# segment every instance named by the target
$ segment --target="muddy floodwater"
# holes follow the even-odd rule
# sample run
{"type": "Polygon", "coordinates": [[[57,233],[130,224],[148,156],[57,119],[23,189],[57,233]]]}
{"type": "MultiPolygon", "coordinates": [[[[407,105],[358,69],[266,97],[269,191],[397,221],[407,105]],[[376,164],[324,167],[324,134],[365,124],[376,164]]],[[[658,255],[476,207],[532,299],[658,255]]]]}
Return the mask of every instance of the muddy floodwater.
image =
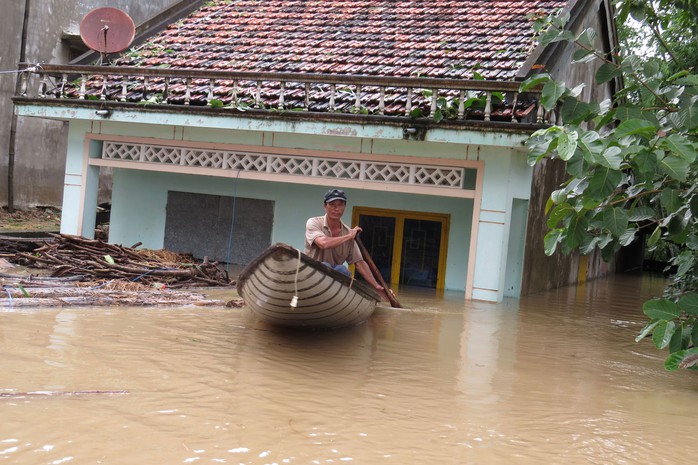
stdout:
{"type": "Polygon", "coordinates": [[[657,277],[619,277],[497,304],[464,302],[462,293],[435,295],[433,291],[401,290],[399,300],[411,310],[380,309],[368,324],[347,330],[317,333],[285,331],[262,326],[244,309],[208,308],[50,308],[35,310],[0,309],[0,464],[341,464],[694,464],[698,429],[698,372],[664,372],[663,355],[646,342],[633,342],[645,320],[639,309],[643,300],[660,293],[664,281],[657,277]]]}

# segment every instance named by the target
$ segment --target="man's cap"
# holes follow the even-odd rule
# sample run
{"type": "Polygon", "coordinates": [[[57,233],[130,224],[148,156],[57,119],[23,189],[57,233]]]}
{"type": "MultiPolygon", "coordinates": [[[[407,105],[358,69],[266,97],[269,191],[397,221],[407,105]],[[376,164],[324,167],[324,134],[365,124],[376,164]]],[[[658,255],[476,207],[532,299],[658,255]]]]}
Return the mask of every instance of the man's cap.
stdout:
{"type": "Polygon", "coordinates": [[[337,200],[341,200],[345,202],[347,201],[347,198],[345,192],[341,190],[337,189],[332,189],[328,191],[327,192],[324,197],[324,203],[328,203],[337,200]]]}

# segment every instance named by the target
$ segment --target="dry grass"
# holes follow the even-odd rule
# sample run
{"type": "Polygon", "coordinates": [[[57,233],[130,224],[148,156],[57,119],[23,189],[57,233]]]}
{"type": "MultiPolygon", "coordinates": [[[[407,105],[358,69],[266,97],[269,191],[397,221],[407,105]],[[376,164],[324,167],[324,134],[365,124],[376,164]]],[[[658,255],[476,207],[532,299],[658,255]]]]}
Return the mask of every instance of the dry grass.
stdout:
{"type": "Polygon", "coordinates": [[[7,207],[0,207],[0,231],[13,232],[30,232],[51,231],[56,233],[60,228],[61,211],[52,207],[37,207],[23,210],[17,209],[12,213],[8,212],[7,207]]]}

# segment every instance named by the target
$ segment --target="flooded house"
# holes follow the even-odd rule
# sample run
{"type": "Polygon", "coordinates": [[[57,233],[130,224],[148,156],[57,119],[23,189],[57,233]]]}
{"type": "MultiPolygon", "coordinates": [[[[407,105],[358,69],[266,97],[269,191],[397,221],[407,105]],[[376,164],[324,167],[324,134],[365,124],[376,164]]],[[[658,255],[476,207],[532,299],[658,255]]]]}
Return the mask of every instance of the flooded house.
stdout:
{"type": "Polygon", "coordinates": [[[582,95],[589,100],[602,100],[612,95],[614,82],[602,88],[593,83],[595,64],[570,65],[573,49],[560,41],[543,48],[535,43],[532,16],[568,10],[572,33],[593,26],[600,49],[610,51],[616,42],[610,2],[599,0],[544,1],[354,1],[213,0],[137,46],[112,57],[100,66],[22,64],[24,82],[14,101],[18,115],[66,122],[68,127],[61,232],[93,237],[101,170],[112,171],[110,242],[183,252],[235,264],[245,264],[272,243],[283,242],[301,249],[306,218],[321,215],[323,193],[331,187],[345,190],[348,200],[346,221],[363,227],[363,240],[386,280],[395,284],[465,292],[465,298],[494,302],[604,274],[609,269],[597,260],[568,256],[543,256],[544,202],[565,174],[556,163],[529,168],[524,143],[531,133],[555,121],[540,105],[540,89],[519,93],[520,81],[543,70],[568,84],[587,84],[582,95]]]}

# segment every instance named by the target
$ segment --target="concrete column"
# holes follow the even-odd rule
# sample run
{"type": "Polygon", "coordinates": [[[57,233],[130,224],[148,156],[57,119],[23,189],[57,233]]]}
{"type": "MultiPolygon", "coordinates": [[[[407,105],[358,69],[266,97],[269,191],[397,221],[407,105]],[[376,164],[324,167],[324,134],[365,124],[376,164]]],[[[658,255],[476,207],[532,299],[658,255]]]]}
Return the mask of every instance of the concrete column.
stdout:
{"type": "Polygon", "coordinates": [[[499,149],[482,155],[485,161],[482,200],[478,228],[475,269],[473,279],[472,299],[496,302],[502,301],[505,295],[518,297],[523,263],[523,248],[519,243],[522,238],[509,239],[512,232],[512,213],[515,198],[524,200],[517,203],[516,230],[512,234],[519,235],[525,234],[525,211],[530,193],[530,185],[532,172],[525,162],[525,155],[516,151],[499,149]]]}
{"type": "Polygon", "coordinates": [[[99,168],[87,165],[89,157],[100,157],[101,148],[98,144],[93,142],[89,144],[85,142],[85,136],[89,128],[89,123],[71,122],[68,135],[64,188],[61,222],[61,233],[70,234],[93,238],[94,236],[99,180],[99,168]]]}
{"type": "Polygon", "coordinates": [[[498,302],[503,299],[503,295],[508,238],[508,227],[511,213],[510,209],[509,192],[510,160],[508,154],[482,153],[485,163],[482,198],[478,225],[477,242],[473,280],[472,299],[494,302],[498,302]]]}

